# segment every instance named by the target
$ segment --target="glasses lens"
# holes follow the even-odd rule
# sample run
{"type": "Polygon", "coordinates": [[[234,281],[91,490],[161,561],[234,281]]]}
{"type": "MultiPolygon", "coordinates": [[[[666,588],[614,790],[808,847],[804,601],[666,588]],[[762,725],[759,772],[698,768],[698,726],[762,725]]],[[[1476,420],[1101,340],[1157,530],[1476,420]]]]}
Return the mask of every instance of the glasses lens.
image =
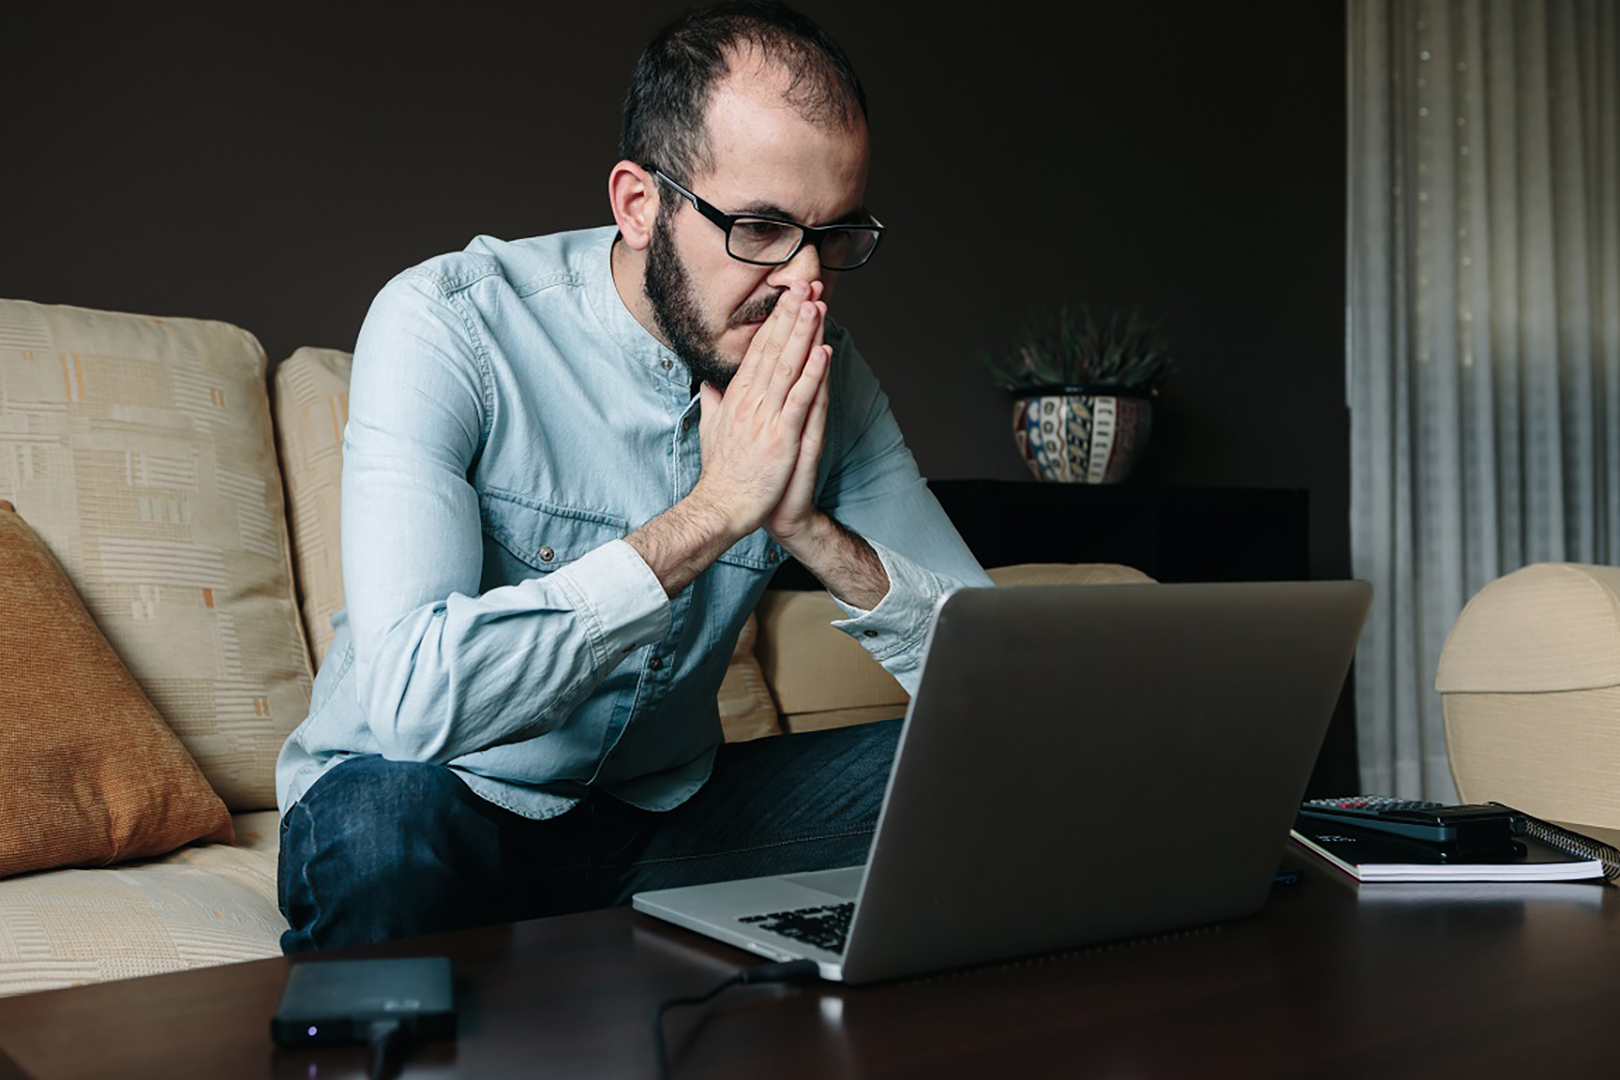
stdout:
{"type": "Polygon", "coordinates": [[[819,251],[823,267],[830,270],[852,269],[865,263],[876,247],[881,234],[877,230],[868,228],[832,229],[822,234],[819,251]]]}
{"type": "Polygon", "coordinates": [[[766,264],[784,262],[794,253],[803,231],[796,225],[768,219],[740,218],[735,220],[728,234],[728,251],[732,256],[746,261],[766,264]]]}

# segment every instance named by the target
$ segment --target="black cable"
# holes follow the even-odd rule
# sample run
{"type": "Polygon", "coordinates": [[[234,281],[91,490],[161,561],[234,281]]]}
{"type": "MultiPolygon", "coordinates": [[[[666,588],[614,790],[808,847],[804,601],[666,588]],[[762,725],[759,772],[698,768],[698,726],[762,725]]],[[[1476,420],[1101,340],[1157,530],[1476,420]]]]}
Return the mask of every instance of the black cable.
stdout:
{"type": "Polygon", "coordinates": [[[717,984],[701,995],[667,999],[658,1006],[654,1019],[655,1037],[659,1078],[668,1078],[668,1058],[663,1029],[665,1012],[674,1007],[707,1003],[732,986],[771,983],[778,983],[794,985],[811,983],[819,979],[819,967],[815,961],[800,960],[782,963],[765,964],[743,969],[717,984]]]}
{"type": "Polygon", "coordinates": [[[368,1029],[368,1041],[371,1053],[371,1061],[369,1073],[370,1080],[386,1080],[391,1074],[392,1060],[401,1042],[400,1036],[402,1029],[399,1020],[376,1020],[371,1023],[368,1029]]]}

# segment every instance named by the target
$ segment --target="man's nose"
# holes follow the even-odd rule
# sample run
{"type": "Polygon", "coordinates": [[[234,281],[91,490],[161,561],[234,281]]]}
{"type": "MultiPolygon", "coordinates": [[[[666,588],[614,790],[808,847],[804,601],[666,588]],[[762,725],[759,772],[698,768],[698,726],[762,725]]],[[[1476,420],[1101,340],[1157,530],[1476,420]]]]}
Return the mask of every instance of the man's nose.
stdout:
{"type": "Polygon", "coordinates": [[[772,273],[770,284],[785,289],[792,281],[799,280],[810,282],[823,279],[818,247],[808,239],[788,262],[778,265],[772,273]]]}

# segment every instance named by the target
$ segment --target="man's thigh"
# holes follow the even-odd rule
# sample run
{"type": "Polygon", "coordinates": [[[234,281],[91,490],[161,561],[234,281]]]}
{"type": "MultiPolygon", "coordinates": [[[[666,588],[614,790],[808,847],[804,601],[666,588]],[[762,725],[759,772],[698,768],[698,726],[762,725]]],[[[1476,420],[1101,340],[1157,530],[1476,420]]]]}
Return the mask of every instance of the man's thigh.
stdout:
{"type": "Polygon", "coordinates": [[[585,820],[570,813],[540,823],[519,817],[478,797],[448,767],[361,756],[338,765],[318,780],[283,819],[278,898],[291,928],[282,938],[286,953],[345,945],[579,910],[585,903],[585,869],[589,860],[585,820]]]}
{"type": "Polygon", "coordinates": [[[774,736],[720,747],[711,778],[689,801],[666,813],[643,812],[601,799],[593,826],[594,863],[591,890],[595,904],[623,904],[636,891],[744,877],[856,865],[866,860],[902,723],[895,720],[794,735],[774,736]]]}

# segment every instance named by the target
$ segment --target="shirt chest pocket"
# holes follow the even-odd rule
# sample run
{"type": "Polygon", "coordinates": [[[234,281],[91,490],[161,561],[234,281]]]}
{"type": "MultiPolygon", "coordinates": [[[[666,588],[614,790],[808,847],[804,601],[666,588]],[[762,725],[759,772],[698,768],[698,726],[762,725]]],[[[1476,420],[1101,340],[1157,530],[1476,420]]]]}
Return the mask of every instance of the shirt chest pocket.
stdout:
{"type": "MultiPolygon", "coordinates": [[[[480,493],[481,524],[486,540],[486,553],[505,565],[496,576],[509,579],[551,572],[628,533],[626,520],[595,511],[550,504],[493,489],[480,493]]],[[[492,568],[486,565],[486,584],[492,568]]]]}
{"type": "Polygon", "coordinates": [[[774,571],[784,556],[784,551],[769,535],[765,530],[761,529],[745,537],[717,558],[717,562],[756,571],[774,571]]]}

